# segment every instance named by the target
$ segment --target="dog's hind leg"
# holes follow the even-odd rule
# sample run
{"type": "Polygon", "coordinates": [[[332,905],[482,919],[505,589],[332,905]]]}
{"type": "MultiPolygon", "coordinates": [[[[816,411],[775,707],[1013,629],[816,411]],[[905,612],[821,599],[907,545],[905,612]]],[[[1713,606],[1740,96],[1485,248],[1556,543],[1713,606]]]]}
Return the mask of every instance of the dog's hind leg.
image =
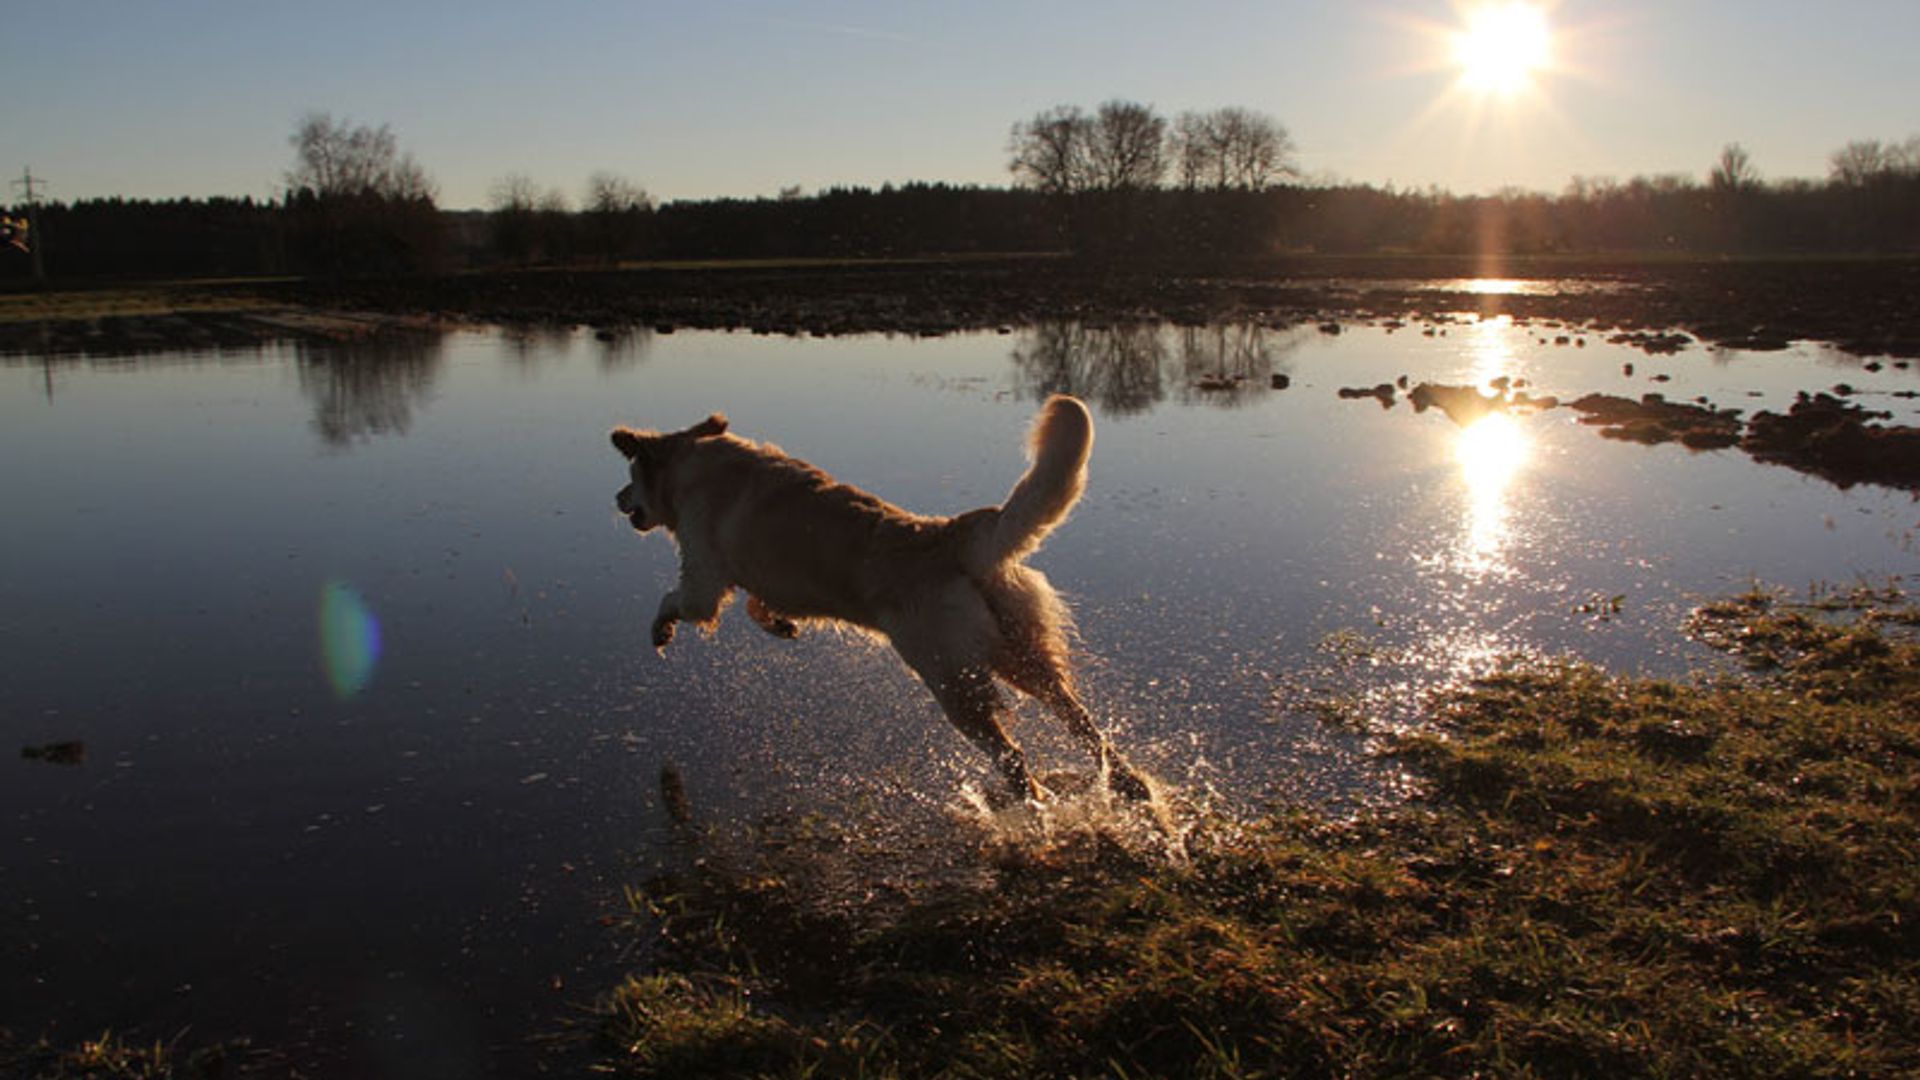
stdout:
{"type": "Polygon", "coordinates": [[[1068,728],[1106,773],[1106,786],[1120,798],[1144,801],[1154,798],[1146,783],[1108,739],[1071,687],[1061,680],[1054,680],[1044,693],[1036,695],[1068,728]]]}
{"type": "Polygon", "coordinates": [[[988,754],[1016,798],[1038,801],[1045,795],[1044,790],[1030,775],[1023,752],[1000,723],[1000,715],[1004,710],[1004,700],[987,669],[969,669],[933,679],[921,672],[951,723],[976,746],[988,754]]]}
{"type": "Polygon", "coordinates": [[[1029,663],[1022,665],[1010,665],[1001,671],[1008,681],[1049,708],[1068,730],[1093,756],[1099,767],[1105,772],[1109,789],[1115,794],[1133,801],[1150,801],[1151,792],[1145,781],[1112,746],[1074,690],[1069,679],[1049,665],[1029,663]]]}
{"type": "Polygon", "coordinates": [[[1060,685],[1056,693],[1041,698],[1093,755],[1106,774],[1108,787],[1115,794],[1132,801],[1151,801],[1152,794],[1145,780],[1114,748],[1070,687],[1060,685]]]}
{"type": "Polygon", "coordinates": [[[748,594],[746,610],[750,618],[766,632],[778,638],[792,639],[798,636],[799,628],[795,622],[770,608],[756,595],[748,594]]]}
{"type": "Polygon", "coordinates": [[[1023,752],[999,722],[1006,705],[984,654],[991,645],[993,631],[990,615],[969,588],[964,594],[948,594],[939,620],[893,619],[885,629],[896,651],[931,690],[951,724],[990,757],[1017,799],[1039,800],[1045,791],[1030,775],[1023,752]],[[981,656],[970,655],[969,644],[980,648],[981,656]]]}

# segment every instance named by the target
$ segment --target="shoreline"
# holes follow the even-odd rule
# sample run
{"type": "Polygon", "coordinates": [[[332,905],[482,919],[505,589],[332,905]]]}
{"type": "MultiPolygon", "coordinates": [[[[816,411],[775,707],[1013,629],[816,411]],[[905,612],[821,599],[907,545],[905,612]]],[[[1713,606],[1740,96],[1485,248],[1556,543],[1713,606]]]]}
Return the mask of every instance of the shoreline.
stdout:
{"type": "Polygon", "coordinates": [[[1758,350],[1786,348],[1793,341],[1821,341],[1860,357],[1920,358],[1920,258],[1695,260],[1540,257],[1487,262],[1465,258],[1400,256],[1296,256],[1253,260],[1100,262],[1034,257],[630,265],[614,268],[562,268],[365,279],[274,279],[136,283],[0,292],[0,352],[51,355],[249,346],[288,338],[330,340],[454,325],[571,325],[605,329],[717,329],[818,336],[879,333],[933,336],[1067,319],[1091,324],[1160,321],[1182,324],[1254,322],[1275,327],[1465,312],[1558,322],[1595,332],[1658,333],[1682,330],[1712,345],[1758,350]]]}

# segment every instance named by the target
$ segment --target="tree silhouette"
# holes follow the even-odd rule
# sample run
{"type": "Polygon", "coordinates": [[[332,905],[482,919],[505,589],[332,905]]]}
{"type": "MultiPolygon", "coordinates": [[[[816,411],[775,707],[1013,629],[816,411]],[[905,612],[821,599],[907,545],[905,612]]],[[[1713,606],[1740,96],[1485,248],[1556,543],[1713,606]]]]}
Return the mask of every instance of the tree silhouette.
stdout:
{"type": "Polygon", "coordinates": [[[311,112],[301,119],[289,141],[296,150],[296,165],[286,173],[287,186],[294,191],[306,190],[325,200],[370,196],[384,199],[433,201],[435,194],[433,186],[412,156],[401,151],[389,127],[351,126],[348,121],[335,122],[329,113],[311,112]]]}
{"type": "Polygon", "coordinates": [[[1166,121],[1148,105],[1112,99],[1099,106],[1091,124],[1087,160],[1090,183],[1086,186],[1099,191],[1138,191],[1158,187],[1166,171],[1166,121]]]}
{"type": "Polygon", "coordinates": [[[1171,133],[1171,153],[1182,187],[1261,191],[1283,177],[1294,174],[1292,139],[1283,126],[1269,116],[1236,106],[1205,112],[1185,112],[1176,120],[1171,133]]]}
{"type": "Polygon", "coordinates": [[[496,181],[491,187],[489,224],[491,246],[499,257],[512,264],[527,264],[535,259],[538,242],[537,204],[539,193],[534,181],[524,174],[512,173],[496,181]]]}
{"type": "Polygon", "coordinates": [[[1710,186],[1717,191],[1734,193],[1757,189],[1760,183],[1759,176],[1752,163],[1749,154],[1738,142],[1727,144],[1722,150],[1710,174],[1710,186]]]}
{"type": "Polygon", "coordinates": [[[643,188],[616,174],[602,171],[592,174],[587,182],[582,214],[584,219],[587,251],[595,258],[610,263],[637,254],[653,209],[653,201],[643,188]]]}
{"type": "Polygon", "coordinates": [[[289,254],[301,268],[324,273],[392,272],[425,269],[438,261],[441,245],[441,222],[434,203],[434,187],[414,158],[402,152],[388,126],[373,128],[335,121],[328,113],[316,112],[305,115],[289,140],[295,151],[295,165],[286,173],[289,254]]]}
{"type": "Polygon", "coordinates": [[[1920,176],[1920,136],[1915,136],[1902,143],[1884,143],[1877,139],[1852,140],[1830,157],[1832,180],[1841,186],[1859,188],[1887,179],[1920,176]]]}
{"type": "Polygon", "coordinates": [[[1010,168],[1017,182],[1049,195],[1071,195],[1087,189],[1091,184],[1092,121],[1077,107],[1064,105],[1042,112],[1031,119],[1014,124],[1009,140],[1010,168]]]}

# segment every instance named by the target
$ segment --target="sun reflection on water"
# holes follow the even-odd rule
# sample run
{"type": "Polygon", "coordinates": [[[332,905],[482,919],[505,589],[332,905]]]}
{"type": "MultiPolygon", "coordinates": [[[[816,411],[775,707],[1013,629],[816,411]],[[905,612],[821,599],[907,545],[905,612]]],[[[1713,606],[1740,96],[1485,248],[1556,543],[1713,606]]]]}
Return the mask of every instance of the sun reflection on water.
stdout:
{"type": "Polygon", "coordinates": [[[1477,577],[1507,568],[1505,556],[1513,541],[1512,512],[1509,495],[1516,477],[1524,470],[1530,448],[1528,436],[1510,415],[1494,412],[1477,419],[1458,434],[1453,451],[1465,488],[1465,519],[1459,557],[1463,569],[1477,577]]]}

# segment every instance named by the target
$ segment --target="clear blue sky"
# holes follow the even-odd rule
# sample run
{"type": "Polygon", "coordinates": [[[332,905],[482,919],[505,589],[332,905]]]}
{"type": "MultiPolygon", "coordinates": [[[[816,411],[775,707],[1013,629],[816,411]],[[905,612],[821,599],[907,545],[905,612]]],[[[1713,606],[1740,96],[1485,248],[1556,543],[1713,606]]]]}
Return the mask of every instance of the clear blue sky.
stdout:
{"type": "Polygon", "coordinates": [[[1309,177],[1475,192],[1511,186],[1559,192],[1571,177],[1705,172],[1725,142],[1743,143],[1763,177],[1824,177],[1829,153],[1853,138],[1901,140],[1920,132],[1920,0],[1542,0],[1555,31],[1555,67],[1512,103],[1476,107],[1457,92],[1440,29],[1459,24],[1465,0],[1266,0],[840,2],[785,5],[749,0],[684,3],[463,0],[455,3],[343,0],[301,5],[265,0],[10,0],[0,70],[0,172],[46,176],[52,198],[274,195],[293,157],[286,138],[307,111],[390,127],[436,182],[445,207],[484,206],[497,179],[518,172],[576,199],[591,171],[617,171],[661,198],[772,195],[782,188],[929,180],[1004,185],[1009,126],[1053,105],[1127,98],[1168,114],[1234,104],[1268,113],[1290,129],[1309,177]]]}

